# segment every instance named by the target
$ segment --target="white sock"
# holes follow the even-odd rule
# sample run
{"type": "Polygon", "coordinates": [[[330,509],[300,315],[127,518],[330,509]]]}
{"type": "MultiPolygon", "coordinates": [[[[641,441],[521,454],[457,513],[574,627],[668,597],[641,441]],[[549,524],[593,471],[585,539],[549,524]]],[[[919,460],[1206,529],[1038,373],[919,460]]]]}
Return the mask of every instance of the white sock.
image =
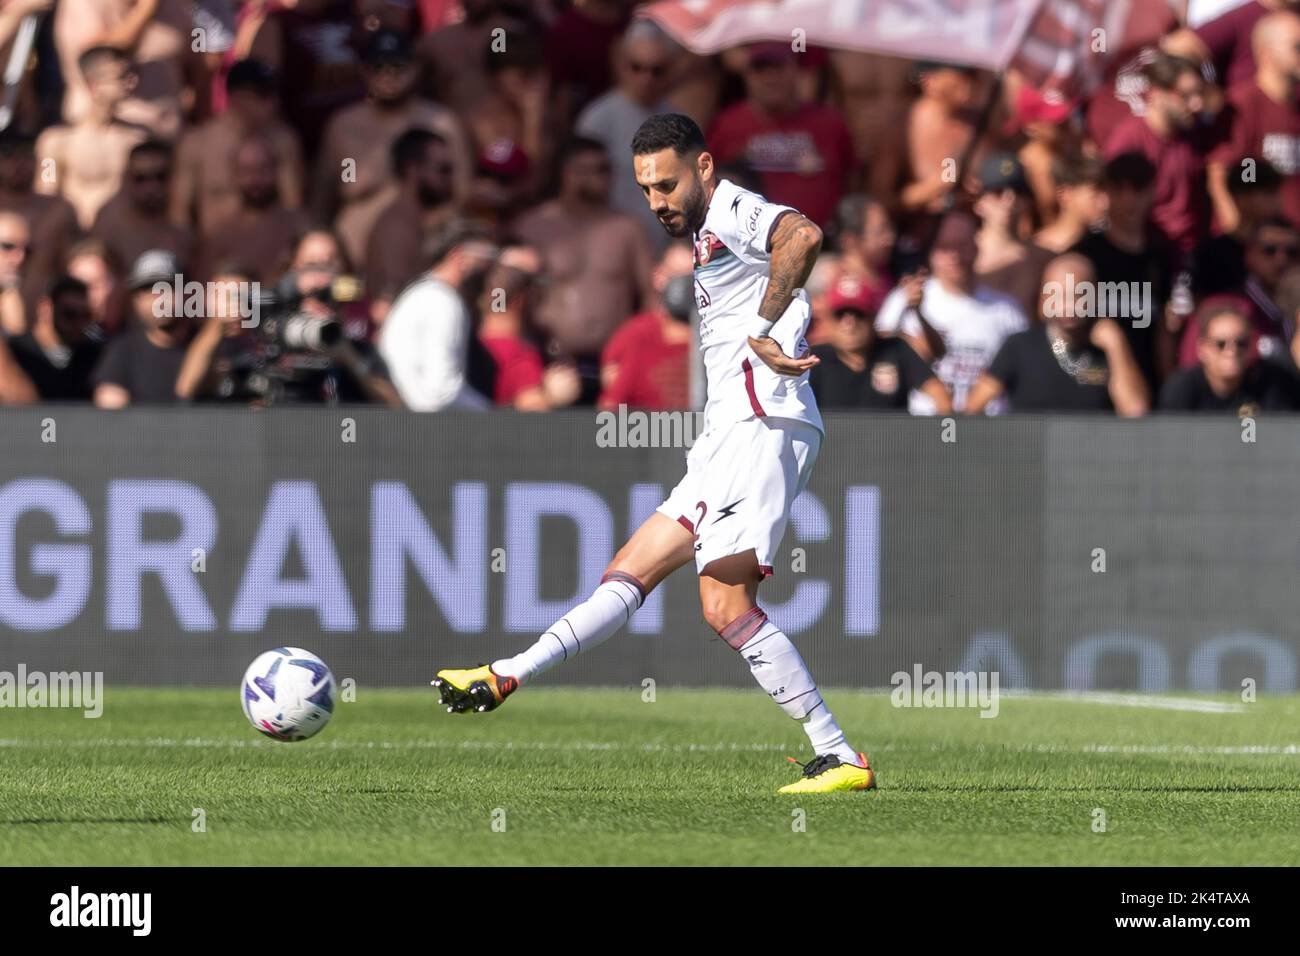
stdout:
{"type": "Polygon", "coordinates": [[[644,588],[633,576],[611,571],[604,579],[588,600],[574,607],[546,631],[533,645],[515,656],[492,662],[491,669],[499,676],[513,676],[522,684],[553,666],[602,643],[626,623],[644,600],[644,588]]]}
{"type": "Polygon", "coordinates": [[[800,721],[817,755],[834,754],[843,762],[856,764],[860,762],[822,698],[810,673],[793,643],[759,608],[755,607],[719,632],[724,640],[739,652],[749,665],[755,680],[791,718],[800,721]]]}

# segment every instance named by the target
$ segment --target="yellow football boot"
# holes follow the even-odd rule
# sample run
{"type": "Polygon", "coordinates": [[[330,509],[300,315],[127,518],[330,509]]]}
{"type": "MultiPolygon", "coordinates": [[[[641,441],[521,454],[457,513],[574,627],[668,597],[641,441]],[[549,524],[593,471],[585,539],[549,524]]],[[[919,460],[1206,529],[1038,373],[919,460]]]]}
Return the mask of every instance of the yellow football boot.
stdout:
{"type": "Polygon", "coordinates": [[[471,669],[445,669],[438,671],[431,683],[439,691],[441,703],[446,706],[448,713],[487,712],[495,709],[520,686],[518,680],[513,677],[496,675],[487,664],[483,664],[471,669]]]}
{"type": "MultiPolygon", "coordinates": [[[[778,793],[784,794],[801,793],[819,793],[839,791],[870,790],[876,787],[875,775],[865,755],[859,752],[858,757],[862,766],[842,762],[838,757],[832,754],[820,755],[804,766],[800,780],[779,789],[778,793]]],[[[787,758],[792,762],[798,764],[794,758],[787,758]]]]}

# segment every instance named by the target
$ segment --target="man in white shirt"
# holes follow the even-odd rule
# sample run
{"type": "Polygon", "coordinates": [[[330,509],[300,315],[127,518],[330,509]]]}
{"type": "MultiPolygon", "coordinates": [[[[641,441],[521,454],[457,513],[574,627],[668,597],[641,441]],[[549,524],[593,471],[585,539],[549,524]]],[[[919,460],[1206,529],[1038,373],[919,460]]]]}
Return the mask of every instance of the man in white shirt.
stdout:
{"type": "MultiPolygon", "coordinates": [[[[932,363],[938,378],[952,395],[954,411],[962,412],[970,388],[992,361],[1007,337],[1028,327],[1027,320],[1015,299],[979,283],[975,276],[977,219],[965,212],[953,212],[946,215],[937,234],[930,258],[931,276],[923,283],[920,304],[910,307],[906,290],[901,286],[890,292],[876,317],[876,330],[883,335],[905,335],[925,358],[934,359],[922,349],[927,338],[922,321],[941,337],[945,351],[932,363]]],[[[914,414],[933,414],[932,400],[916,391],[909,399],[909,410],[914,414]]]]}
{"type": "Polygon", "coordinates": [[[652,210],[670,237],[694,239],[695,289],[708,391],[704,432],[689,450],[686,475],[612,560],[592,597],[568,612],[523,653],[474,668],[439,670],[433,682],[450,713],[492,711],[521,685],[551,667],[606,640],[629,620],[653,588],[681,566],[695,560],[704,619],[745,661],[758,684],[805,732],[815,753],[800,779],[781,789],[784,794],[874,789],[876,779],[865,755],[851,748],[793,643],[756,603],[758,585],[772,573],[793,502],[809,481],[824,431],[807,373],[819,360],[808,353],[805,335],[812,314],[804,288],[821,246],[821,229],[795,209],[775,204],[718,176],[702,132],[690,118],[679,114],[658,114],[642,124],[631,141],[636,178],[652,210]]]}
{"type": "Polygon", "coordinates": [[[486,228],[474,223],[452,222],[434,238],[430,251],[428,272],[407,286],[395,300],[381,328],[378,349],[389,370],[390,377],[408,408],[419,411],[437,411],[447,407],[486,408],[491,403],[466,382],[466,368],[470,339],[474,332],[474,321],[461,294],[481,281],[494,262],[497,251],[486,228]]]}

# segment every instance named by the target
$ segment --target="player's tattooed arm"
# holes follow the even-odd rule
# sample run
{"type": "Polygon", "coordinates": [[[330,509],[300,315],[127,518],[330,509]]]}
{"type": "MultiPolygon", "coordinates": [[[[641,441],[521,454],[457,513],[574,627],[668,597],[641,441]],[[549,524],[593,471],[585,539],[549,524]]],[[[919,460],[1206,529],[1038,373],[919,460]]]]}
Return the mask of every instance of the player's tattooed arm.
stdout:
{"type": "Polygon", "coordinates": [[[818,359],[807,352],[795,358],[786,356],[776,341],[768,336],[771,327],[783,315],[793,299],[795,293],[808,279],[821,247],[822,232],[815,224],[800,214],[787,212],[776,221],[769,236],[770,261],[768,286],[759,308],[759,323],[749,339],[750,347],[767,366],[779,374],[800,375],[818,363],[818,359]]]}
{"type": "Polygon", "coordinates": [[[819,227],[802,215],[786,211],[774,224],[768,239],[770,255],[770,277],[764,298],[759,308],[759,315],[767,322],[774,323],[780,319],[793,299],[795,291],[803,286],[811,273],[821,248],[822,233],[819,227]]]}

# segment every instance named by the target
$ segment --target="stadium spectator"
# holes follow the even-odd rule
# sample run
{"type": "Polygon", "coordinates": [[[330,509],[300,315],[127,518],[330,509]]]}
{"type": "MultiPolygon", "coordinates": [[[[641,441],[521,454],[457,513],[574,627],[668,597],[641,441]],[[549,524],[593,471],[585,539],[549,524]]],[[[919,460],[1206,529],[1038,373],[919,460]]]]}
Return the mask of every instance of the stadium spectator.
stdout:
{"type": "Polygon", "coordinates": [[[540,350],[526,337],[529,323],[529,311],[535,285],[541,276],[542,260],[537,251],[527,246],[510,246],[503,250],[488,279],[480,299],[479,339],[490,354],[496,366],[493,400],[495,404],[523,411],[546,411],[550,406],[544,387],[544,364],[540,350]]]}
{"type": "Polygon", "coordinates": [[[913,104],[907,120],[907,140],[909,156],[909,176],[900,196],[901,209],[909,213],[937,213],[943,210],[955,184],[954,170],[949,168],[964,152],[975,135],[975,127],[969,112],[974,99],[975,89],[974,71],[968,68],[931,62],[917,63],[916,69],[921,95],[913,104]]]}
{"type": "Polygon", "coordinates": [[[66,261],[66,273],[86,285],[89,304],[94,322],[104,336],[118,332],[123,322],[124,290],[121,284],[121,272],[116,261],[103,243],[93,239],[86,239],[78,242],[70,249],[66,261]]]}
{"type": "Polygon", "coordinates": [[[12,213],[23,217],[30,231],[30,249],[23,271],[23,297],[26,308],[30,310],[57,276],[69,248],[76,239],[78,228],[75,211],[61,196],[41,194],[32,188],[35,169],[34,140],[11,127],[0,133],[0,213],[12,213]]]}
{"type": "Polygon", "coordinates": [[[993,152],[986,155],[980,165],[978,175],[980,186],[974,209],[981,223],[976,238],[978,253],[974,267],[978,281],[1015,299],[1024,315],[1035,315],[1041,288],[1042,269],[1053,256],[1050,251],[1020,238],[1019,231],[1032,203],[1032,197],[1019,160],[1011,153],[993,152]]]}
{"type": "Polygon", "coordinates": [[[1294,0],[1249,0],[1194,29],[1179,30],[1171,40],[1182,40],[1185,34],[1191,34],[1195,44],[1192,48],[1199,56],[1212,64],[1219,82],[1228,89],[1251,78],[1255,73],[1257,52],[1253,39],[1258,24],[1271,13],[1295,7],[1294,0]]]}
{"type": "Polygon", "coordinates": [[[830,223],[838,200],[846,190],[857,186],[858,170],[852,138],[842,117],[831,107],[798,99],[796,54],[788,42],[759,43],[748,49],[744,78],[747,98],[723,111],[715,120],[707,138],[716,162],[723,164],[741,158],[761,177],[762,193],[769,201],[793,206],[818,225],[830,223]]]}
{"type": "MultiPolygon", "coordinates": [[[[833,79],[831,101],[848,124],[854,144],[858,165],[865,169],[864,191],[888,205],[891,215],[897,212],[896,200],[908,166],[907,143],[897,132],[906,128],[915,90],[912,63],[901,58],[857,51],[832,49],[829,53],[829,63],[833,79]]],[[[691,110],[680,110],[692,116],[691,110]]]]}
{"type": "Polygon", "coordinates": [[[447,407],[486,408],[490,402],[467,383],[469,344],[475,334],[473,318],[464,301],[476,301],[487,273],[499,254],[487,229],[477,224],[454,220],[430,243],[427,273],[405,288],[395,301],[380,330],[379,351],[388,366],[391,378],[407,407],[417,411],[436,411],[447,407]]]}
{"type": "Polygon", "coordinates": [[[79,224],[84,231],[90,229],[101,209],[120,189],[131,149],[149,138],[149,129],[122,117],[122,106],[137,82],[128,57],[116,48],[97,46],[88,49],[78,57],[78,73],[83,75],[87,102],[75,121],[47,128],[37,140],[36,147],[39,169],[35,183],[36,190],[44,194],[62,196],[76,211],[79,224]]]}
{"type": "Polygon", "coordinates": [[[183,302],[176,300],[175,286],[182,273],[181,263],[169,249],[146,250],[136,261],[127,279],[132,321],[129,328],[108,343],[92,376],[94,405],[106,409],[121,409],[133,404],[164,404],[177,402],[176,385],[191,330],[190,321],[183,315],[183,302]]]}
{"type": "Polygon", "coordinates": [[[459,204],[468,199],[472,172],[466,139],[459,120],[449,109],[416,96],[417,69],[413,61],[408,38],[393,31],[378,30],[367,41],[364,71],[368,99],[338,111],[327,125],[316,168],[315,211],[319,221],[333,224],[351,261],[365,262],[366,243],[377,218],[399,193],[389,155],[395,139],[410,128],[424,128],[438,133],[449,143],[453,166],[453,194],[459,204]]]}
{"type": "Polygon", "coordinates": [[[1115,314],[1104,315],[1115,320],[1123,331],[1152,395],[1174,364],[1175,338],[1164,313],[1172,289],[1169,273],[1171,254],[1160,233],[1151,228],[1149,216],[1157,171],[1141,152],[1128,152],[1110,159],[1104,168],[1108,215],[1106,231],[1087,234],[1073,249],[1091,262],[1094,278],[1100,287],[1114,290],[1115,296],[1099,296],[1115,314]]]}
{"type": "Polygon", "coordinates": [[[69,276],[60,276],[54,280],[47,292],[37,303],[31,330],[9,341],[15,359],[36,388],[41,401],[90,401],[93,393],[91,378],[103,348],[89,302],[87,288],[83,283],[69,276]]]}
{"type": "Polygon", "coordinates": [[[1057,184],[1053,171],[1063,160],[1080,156],[1084,145],[1082,130],[1075,116],[1078,104],[1053,91],[1041,91],[1024,84],[1016,95],[1013,114],[1007,130],[1019,134],[1024,141],[1015,154],[1022,168],[1027,189],[1038,223],[1050,223],[1058,214],[1057,184]]]}
{"type": "Polygon", "coordinates": [[[1036,245],[1058,254],[1065,252],[1083,239],[1088,232],[1101,230],[1105,221],[1107,201],[1103,187],[1103,167],[1096,158],[1084,156],[1061,159],[1053,166],[1053,178],[1056,184],[1056,218],[1037,232],[1032,239],[1036,245]]]}
{"type": "Polygon", "coordinates": [[[1197,340],[1198,365],[1180,371],[1170,378],[1161,392],[1159,406],[1162,411],[1206,412],[1233,411],[1240,417],[1252,416],[1261,411],[1300,411],[1300,380],[1294,371],[1274,362],[1263,361],[1253,357],[1251,320],[1237,305],[1213,299],[1202,306],[1197,326],[1203,330],[1197,340]]]}
{"type": "Polygon", "coordinates": [[[912,392],[920,392],[928,396],[934,414],[948,414],[952,411],[951,396],[931,369],[902,338],[880,338],[873,327],[877,300],[874,291],[856,277],[844,275],[829,292],[827,306],[831,316],[828,341],[813,347],[811,352],[821,360],[810,372],[810,381],[820,409],[907,410],[912,392]]]}
{"type": "Polygon", "coordinates": [[[512,230],[514,221],[528,203],[528,197],[533,194],[535,177],[532,161],[517,144],[509,140],[501,140],[490,144],[481,151],[477,161],[469,211],[470,217],[493,224],[499,235],[508,235],[512,230]]]}
{"type": "Polygon", "coordinates": [[[136,262],[147,250],[166,249],[182,262],[192,262],[196,239],[189,229],[171,221],[168,215],[168,203],[172,170],[172,146],[160,140],[147,140],[130,149],[122,189],[104,205],[96,217],[91,234],[103,242],[119,262],[136,262]]]}
{"type": "Polygon", "coordinates": [[[265,64],[281,78],[280,92],[284,118],[299,136],[305,157],[319,156],[324,129],[331,116],[364,98],[366,91],[361,69],[361,59],[352,42],[355,24],[353,0],[298,0],[291,2],[246,3],[241,9],[235,50],[241,58],[254,58],[265,64]]]}
{"type": "MultiPolygon", "coordinates": [[[[1243,310],[1252,327],[1254,353],[1267,360],[1290,364],[1290,344],[1294,331],[1294,316],[1287,316],[1276,301],[1280,282],[1287,271],[1300,263],[1300,232],[1290,220],[1280,215],[1257,223],[1244,252],[1245,278],[1241,285],[1228,291],[1243,300],[1243,310]]],[[[1185,327],[1178,358],[1180,367],[1189,368],[1201,361],[1200,343],[1203,337],[1194,317],[1185,327]]]]}
{"type": "Polygon", "coordinates": [[[267,66],[255,60],[243,60],[232,65],[225,79],[228,105],[225,111],[186,132],[178,143],[170,203],[170,214],[176,223],[194,227],[203,235],[239,209],[240,201],[231,159],[234,150],[251,134],[260,135],[271,145],[275,163],[278,195],[285,208],[296,209],[303,205],[303,160],[297,134],[278,116],[277,79],[267,66]]]}
{"type": "Polygon", "coordinates": [[[1300,223],[1300,106],[1297,102],[1297,90],[1300,85],[1300,14],[1279,11],[1259,20],[1254,29],[1253,42],[1257,65],[1255,76],[1228,90],[1227,104],[1220,120],[1226,130],[1225,138],[1208,156],[1208,188],[1220,229],[1231,232],[1238,227],[1241,214],[1227,185],[1230,176],[1252,176],[1259,165],[1270,163],[1283,178],[1281,197],[1284,213],[1294,222],[1300,223]]]}
{"type": "Polygon", "coordinates": [[[280,200],[276,154],[270,142],[259,134],[251,134],[235,148],[232,157],[233,173],[239,201],[235,211],[220,220],[202,236],[198,274],[206,279],[217,263],[239,257],[253,263],[252,276],[254,281],[267,282],[274,279],[273,265],[290,253],[297,238],[309,227],[308,215],[300,209],[286,207],[280,200]]]}
{"type": "Polygon", "coordinates": [[[24,284],[24,270],[31,244],[31,234],[26,220],[13,212],[0,213],[0,332],[10,336],[19,335],[28,330],[27,310],[22,291],[24,284]]]}
{"type": "Polygon", "coordinates": [[[574,119],[589,102],[605,92],[612,84],[612,50],[627,26],[631,10],[626,0],[585,0],[581,3],[570,5],[551,24],[545,36],[545,60],[553,94],[554,117],[563,129],[571,128],[574,119]]]}
{"type": "Polygon", "coordinates": [[[1233,230],[1208,236],[1197,249],[1192,274],[1194,295],[1199,300],[1240,288],[1247,276],[1245,260],[1246,245],[1261,222],[1282,215],[1280,195],[1282,177],[1270,163],[1257,165],[1254,177],[1228,176],[1227,186],[1237,210],[1237,225],[1233,230]]]}
{"type": "Polygon", "coordinates": [[[1171,245],[1181,252],[1184,259],[1195,247],[1206,227],[1205,190],[1205,163],[1195,138],[1199,116],[1204,108],[1204,81],[1195,64],[1185,59],[1160,53],[1142,69],[1147,82],[1142,116],[1130,116],[1117,125],[1104,147],[1105,159],[1133,152],[1143,154],[1156,170],[1150,218],[1171,245]]]}
{"type": "Polygon", "coordinates": [[[0,336],[0,405],[18,405],[33,404],[39,400],[39,396],[33,384],[14,357],[4,336],[0,336]]]}
{"type": "Polygon", "coordinates": [[[497,0],[461,0],[464,18],[457,22],[438,27],[425,34],[417,43],[415,53],[422,70],[422,92],[428,99],[445,104],[463,117],[471,115],[473,102],[481,90],[489,85],[487,66],[495,29],[505,29],[506,49],[495,52],[509,51],[509,37],[526,35],[533,24],[521,19],[497,0]]]}
{"type": "Polygon", "coordinates": [[[453,197],[453,158],[445,138],[426,129],[413,128],[395,139],[391,150],[390,163],[399,187],[398,195],[382,212],[369,238],[365,272],[371,299],[371,314],[376,323],[381,322],[395,296],[421,271],[423,246],[456,212],[453,197]]]}
{"type": "Polygon", "coordinates": [[[884,204],[864,194],[857,193],[843,197],[836,208],[836,233],[839,255],[838,264],[840,274],[856,279],[873,298],[873,314],[895,284],[889,265],[897,236],[894,224],[884,204]]]}
{"type": "MultiPolygon", "coordinates": [[[[634,133],[652,114],[671,111],[664,98],[669,88],[676,47],[656,25],[647,20],[636,20],[628,27],[618,47],[617,85],[590,103],[579,116],[576,125],[577,134],[602,142],[609,157],[625,157],[634,133]]],[[[667,247],[670,238],[660,226],[632,175],[616,175],[611,193],[611,206],[640,220],[657,256],[667,247]]]]}
{"type": "Polygon", "coordinates": [[[546,168],[556,139],[548,135],[551,125],[549,114],[549,88],[540,41],[530,34],[517,32],[493,39],[483,52],[486,62],[487,82],[478,90],[469,107],[460,115],[468,129],[471,147],[477,155],[490,146],[505,141],[518,145],[528,159],[531,168],[546,168]]]}
{"type": "Polygon", "coordinates": [[[618,329],[603,350],[601,360],[602,389],[598,404],[601,409],[617,409],[619,405],[652,410],[686,409],[690,407],[691,313],[693,306],[693,253],[688,244],[673,241],[659,258],[652,279],[656,295],[652,308],[631,318],[618,329]]]}
{"type": "MultiPolygon", "coordinates": [[[[964,411],[968,391],[1010,334],[1023,330],[1028,323],[1016,300],[978,281],[973,269],[978,252],[975,238],[979,223],[967,212],[951,212],[942,219],[929,260],[931,276],[920,282],[919,296],[912,295],[907,281],[888,294],[875,321],[875,329],[883,335],[905,334],[914,348],[932,338],[924,326],[929,326],[941,341],[942,354],[933,366],[940,381],[951,394],[954,411],[964,411]]],[[[914,392],[908,408],[915,414],[932,414],[935,408],[927,395],[914,392]]],[[[936,351],[916,349],[929,361],[936,351]]]]}
{"type": "Polygon", "coordinates": [[[1119,323],[1112,318],[1097,316],[1084,290],[1097,282],[1090,261],[1075,252],[1054,258],[1046,267],[1039,309],[1041,321],[1008,337],[972,388],[965,412],[977,415],[999,398],[1006,398],[1011,412],[1061,412],[1114,411],[1125,417],[1141,416],[1149,410],[1150,394],[1119,323]]]}
{"type": "Polygon", "coordinates": [[[583,386],[578,401],[593,405],[600,390],[600,353],[610,336],[637,309],[646,309],[655,297],[651,279],[654,258],[645,232],[637,220],[608,208],[612,166],[603,146],[597,141],[576,137],[562,149],[560,194],[521,217],[515,227],[516,238],[542,252],[548,282],[538,299],[537,324],[551,339],[548,355],[573,361],[583,386]]]}
{"type": "Polygon", "coordinates": [[[192,65],[191,34],[194,27],[193,5],[182,0],[58,0],[54,16],[54,40],[61,59],[66,88],[63,106],[63,121],[75,127],[98,111],[91,77],[78,68],[83,55],[94,48],[115,49],[129,55],[134,64],[134,80],[126,89],[127,95],[119,101],[115,115],[123,121],[145,127],[152,136],[170,140],[178,136],[183,118],[182,99],[186,89],[185,70],[192,65]]]}

